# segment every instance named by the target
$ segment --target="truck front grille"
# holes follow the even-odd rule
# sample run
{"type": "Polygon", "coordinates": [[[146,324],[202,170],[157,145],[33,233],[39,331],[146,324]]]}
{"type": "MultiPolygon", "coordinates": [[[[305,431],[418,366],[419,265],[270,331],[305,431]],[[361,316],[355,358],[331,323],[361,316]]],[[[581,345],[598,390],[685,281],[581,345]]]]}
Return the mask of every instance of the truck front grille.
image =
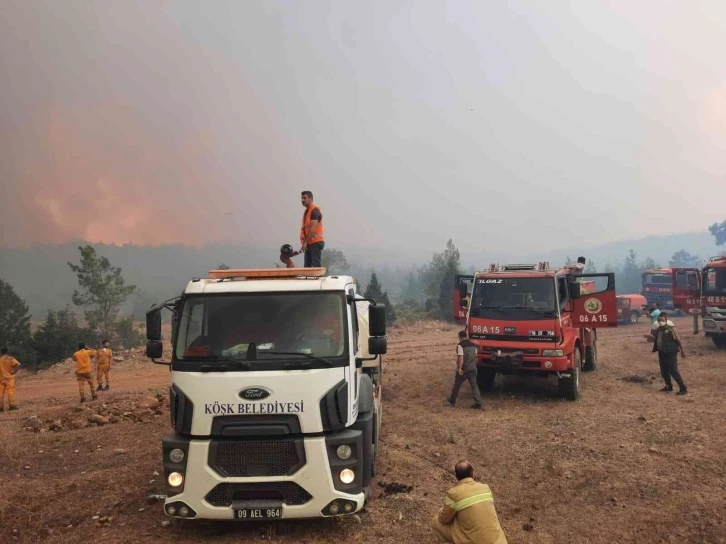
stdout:
{"type": "Polygon", "coordinates": [[[229,506],[236,500],[280,500],[285,504],[290,506],[306,504],[313,497],[304,489],[294,482],[259,482],[257,483],[222,483],[213,488],[205,497],[206,501],[216,507],[229,506]]]}
{"type": "Polygon", "coordinates": [[[267,440],[247,440],[239,441],[213,440],[209,448],[208,465],[223,477],[256,477],[292,475],[304,465],[306,460],[302,440],[288,439],[271,439],[267,440]]]}

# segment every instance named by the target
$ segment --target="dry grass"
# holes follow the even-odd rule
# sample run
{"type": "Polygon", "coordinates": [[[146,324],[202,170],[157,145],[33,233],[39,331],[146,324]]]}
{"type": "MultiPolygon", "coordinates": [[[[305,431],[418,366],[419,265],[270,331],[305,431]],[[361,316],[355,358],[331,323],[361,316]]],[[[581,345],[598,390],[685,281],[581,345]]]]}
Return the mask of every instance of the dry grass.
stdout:
{"type": "MultiPolygon", "coordinates": [[[[224,543],[254,541],[324,543],[341,542],[433,542],[427,524],[453,480],[450,469],[460,457],[472,460],[480,478],[492,486],[500,519],[511,543],[593,543],[726,542],[726,435],[723,431],[726,412],[726,352],[716,352],[704,338],[685,335],[689,357],[679,365],[691,391],[685,398],[657,392],[661,385],[656,359],[640,335],[645,326],[623,327],[600,334],[600,366],[596,372],[583,375],[583,397],[574,404],[557,398],[555,382],[498,378],[495,392],[484,396],[486,412],[469,411],[468,385],[463,387],[459,407],[452,410],[443,404],[451,386],[456,327],[431,323],[392,331],[384,378],[384,427],[378,479],[389,487],[376,486],[359,524],[352,519],[252,525],[198,522],[162,528],[159,523],[165,519],[158,504],[146,504],[149,493],[162,491],[160,455],[160,437],[169,431],[166,407],[142,421],[132,417],[101,427],[36,434],[21,429],[22,418],[4,413],[0,419],[0,542],[203,542],[224,543]],[[92,516],[114,516],[110,523],[98,524],[92,516]],[[410,492],[394,492],[399,485],[412,486],[410,492]],[[123,456],[113,453],[118,447],[128,450],[123,456]],[[633,375],[643,379],[620,380],[633,375]]],[[[75,407],[76,398],[54,383],[65,378],[47,377],[47,398],[35,394],[45,378],[33,379],[34,399],[24,402],[21,417],[36,413],[47,421],[61,419],[75,407]]],[[[126,378],[119,369],[119,387],[105,397],[108,410],[126,410],[148,383],[161,385],[169,375],[150,365],[143,373],[135,369],[126,378]]],[[[23,400],[23,382],[18,382],[18,397],[23,400]]],[[[677,320],[688,333],[688,319],[677,320]]]]}

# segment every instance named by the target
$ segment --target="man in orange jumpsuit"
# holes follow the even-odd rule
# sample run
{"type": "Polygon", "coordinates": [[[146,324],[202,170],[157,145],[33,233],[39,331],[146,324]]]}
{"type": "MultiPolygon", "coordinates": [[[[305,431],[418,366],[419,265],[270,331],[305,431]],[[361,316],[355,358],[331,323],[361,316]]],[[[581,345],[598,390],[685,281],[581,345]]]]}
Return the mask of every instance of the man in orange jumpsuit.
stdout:
{"type": "Polygon", "coordinates": [[[87,349],[85,343],[80,343],[77,351],[73,355],[73,359],[76,363],[76,373],[81,402],[82,404],[86,399],[83,386],[88,382],[91,392],[92,400],[96,400],[97,396],[95,390],[96,386],[92,371],[92,365],[91,358],[97,355],[96,350],[87,349]]]}
{"type": "Polygon", "coordinates": [[[109,347],[110,343],[108,340],[103,340],[101,349],[96,352],[97,378],[98,384],[97,391],[108,390],[110,389],[109,380],[109,376],[112,356],[112,352],[109,347]],[[106,384],[105,389],[102,385],[103,378],[105,375],[106,384]]]}
{"type": "Polygon", "coordinates": [[[5,392],[7,391],[9,410],[17,410],[18,408],[15,402],[15,373],[19,370],[20,364],[15,358],[9,355],[7,346],[0,349],[1,356],[0,357],[0,412],[4,412],[4,404],[5,392]]]}

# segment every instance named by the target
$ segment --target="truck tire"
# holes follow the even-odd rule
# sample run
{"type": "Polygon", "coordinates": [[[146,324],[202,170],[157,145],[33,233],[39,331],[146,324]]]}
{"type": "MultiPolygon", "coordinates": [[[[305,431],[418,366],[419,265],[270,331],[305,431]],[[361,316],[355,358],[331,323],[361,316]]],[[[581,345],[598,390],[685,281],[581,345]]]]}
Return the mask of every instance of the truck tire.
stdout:
{"type": "Polygon", "coordinates": [[[581,363],[581,353],[579,347],[575,347],[573,354],[574,363],[574,367],[569,378],[560,378],[558,382],[559,394],[570,401],[575,401],[579,399],[580,393],[579,380],[581,363]]]}
{"type": "Polygon", "coordinates": [[[717,335],[719,336],[715,335],[711,337],[711,338],[716,348],[721,349],[722,349],[726,348],[726,336],[717,335]]]}
{"type": "Polygon", "coordinates": [[[491,392],[493,389],[496,376],[496,371],[489,369],[485,369],[479,368],[477,374],[477,384],[481,392],[491,392]]]}
{"type": "Polygon", "coordinates": [[[585,347],[585,362],[583,366],[583,371],[592,371],[596,370],[597,366],[597,342],[592,346],[585,347]]]}
{"type": "Polygon", "coordinates": [[[630,324],[635,324],[639,322],[640,316],[639,312],[631,312],[630,320],[630,324]]]}

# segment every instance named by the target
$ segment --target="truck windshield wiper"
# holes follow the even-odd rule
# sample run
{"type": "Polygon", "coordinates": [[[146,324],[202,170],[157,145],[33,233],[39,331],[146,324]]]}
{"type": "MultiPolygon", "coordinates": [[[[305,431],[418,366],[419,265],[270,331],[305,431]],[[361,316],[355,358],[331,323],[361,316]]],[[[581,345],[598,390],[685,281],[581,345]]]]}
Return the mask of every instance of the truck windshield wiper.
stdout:
{"type": "MultiPolygon", "coordinates": [[[[234,362],[236,366],[238,366],[245,369],[251,369],[252,365],[248,362],[242,359],[235,358],[230,356],[226,356],[222,355],[221,359],[228,361],[234,362]]],[[[228,365],[224,365],[226,369],[226,367],[228,365]]]]}
{"type": "MultiPolygon", "coordinates": [[[[302,356],[315,361],[320,362],[328,366],[336,366],[334,363],[326,359],[311,354],[299,352],[288,352],[272,351],[262,350],[257,352],[260,354],[281,355],[292,356],[302,356]]],[[[291,364],[297,366],[303,366],[301,365],[297,365],[294,363],[291,364]]],[[[301,360],[299,363],[303,363],[301,360]]],[[[305,363],[310,363],[306,361],[305,363]]]]}

